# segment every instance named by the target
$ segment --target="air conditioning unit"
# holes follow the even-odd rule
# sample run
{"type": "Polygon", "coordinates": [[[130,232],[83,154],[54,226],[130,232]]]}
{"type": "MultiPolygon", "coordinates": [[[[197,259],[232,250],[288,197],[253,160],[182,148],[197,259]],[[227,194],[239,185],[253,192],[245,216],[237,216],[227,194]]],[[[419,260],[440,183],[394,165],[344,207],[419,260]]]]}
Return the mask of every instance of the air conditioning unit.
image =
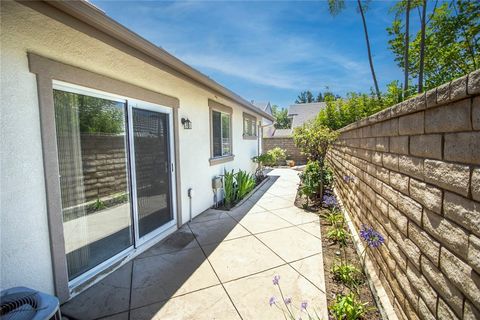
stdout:
{"type": "Polygon", "coordinates": [[[59,301],[56,297],[25,287],[15,287],[1,291],[0,296],[0,318],[3,320],[55,320],[61,320],[61,315],[59,307],[59,301]]]}

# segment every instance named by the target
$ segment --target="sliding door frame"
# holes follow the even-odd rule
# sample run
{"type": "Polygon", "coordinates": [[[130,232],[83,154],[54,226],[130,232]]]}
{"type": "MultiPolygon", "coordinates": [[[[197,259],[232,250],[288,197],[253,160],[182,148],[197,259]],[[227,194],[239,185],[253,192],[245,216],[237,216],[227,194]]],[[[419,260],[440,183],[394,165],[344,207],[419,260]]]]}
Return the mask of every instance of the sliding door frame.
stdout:
{"type": "Polygon", "coordinates": [[[173,113],[171,108],[166,107],[134,99],[127,99],[129,151],[130,175],[133,208],[132,206],[134,233],[134,245],[137,248],[156,238],[177,223],[176,208],[176,201],[174,201],[173,196],[176,192],[175,185],[175,164],[173,123],[173,113]],[[136,172],[135,149],[133,121],[133,109],[152,111],[158,113],[167,114],[168,124],[168,158],[169,186],[169,200],[173,219],[156,229],[141,237],[140,236],[138,209],[137,185],[136,172]]]}
{"type": "Polygon", "coordinates": [[[60,81],[104,92],[121,97],[125,96],[171,108],[173,115],[173,132],[175,164],[175,186],[176,194],[171,196],[176,205],[177,227],[181,226],[181,199],[180,168],[179,164],[180,154],[178,142],[179,138],[179,119],[178,115],[179,99],[99,74],[66,64],[32,53],[28,53],[29,72],[36,74],[38,100],[46,195],[46,202],[54,286],[55,294],[61,302],[67,301],[72,295],[105,276],[141,250],[135,251],[128,256],[93,276],[86,282],[79,284],[77,288],[70,287],[68,277],[63,222],[59,174],[59,165],[56,135],[53,88],[54,79],[60,81]]]}

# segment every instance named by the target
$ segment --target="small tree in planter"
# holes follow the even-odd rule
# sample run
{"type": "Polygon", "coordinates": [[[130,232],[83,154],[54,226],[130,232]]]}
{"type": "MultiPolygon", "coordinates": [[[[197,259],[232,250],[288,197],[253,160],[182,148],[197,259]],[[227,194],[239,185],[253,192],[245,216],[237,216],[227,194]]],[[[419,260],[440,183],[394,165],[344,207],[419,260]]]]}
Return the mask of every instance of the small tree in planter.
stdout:
{"type": "Polygon", "coordinates": [[[293,134],[294,143],[309,160],[305,172],[309,166],[316,169],[319,173],[316,179],[318,179],[318,196],[323,197],[324,183],[331,184],[332,176],[331,170],[326,168],[324,161],[326,155],[329,147],[333,144],[338,135],[336,132],[321,124],[319,120],[315,119],[306,123],[302,126],[294,129],[293,134]]]}
{"type": "Polygon", "coordinates": [[[318,119],[316,119],[305,123],[302,127],[294,128],[293,135],[294,143],[309,160],[319,162],[322,168],[324,160],[329,147],[337,139],[338,133],[321,124],[318,119]]]}

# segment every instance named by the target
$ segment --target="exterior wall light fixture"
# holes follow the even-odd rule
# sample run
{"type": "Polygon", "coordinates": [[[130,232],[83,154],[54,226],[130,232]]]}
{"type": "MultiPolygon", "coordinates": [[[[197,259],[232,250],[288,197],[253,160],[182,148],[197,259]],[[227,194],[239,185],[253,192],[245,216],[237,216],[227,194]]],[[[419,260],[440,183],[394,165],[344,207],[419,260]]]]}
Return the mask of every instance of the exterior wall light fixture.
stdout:
{"type": "Polygon", "coordinates": [[[184,129],[192,129],[192,122],[187,118],[182,118],[181,120],[182,126],[183,124],[184,129]]]}

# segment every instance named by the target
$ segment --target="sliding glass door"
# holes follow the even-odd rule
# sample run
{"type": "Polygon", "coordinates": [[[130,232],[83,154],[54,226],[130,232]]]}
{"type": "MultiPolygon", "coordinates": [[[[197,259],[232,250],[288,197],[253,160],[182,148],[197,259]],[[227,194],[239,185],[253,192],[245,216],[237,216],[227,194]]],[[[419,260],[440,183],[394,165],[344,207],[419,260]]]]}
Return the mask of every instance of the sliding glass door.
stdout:
{"type": "Polygon", "coordinates": [[[172,200],[173,189],[172,156],[173,137],[171,133],[172,114],[170,109],[67,84],[57,83],[53,92],[56,128],[60,186],[67,267],[69,279],[73,284],[80,283],[148,240],[154,238],[168,228],[175,224],[175,204],[172,200]]]}
{"type": "Polygon", "coordinates": [[[145,103],[130,101],[129,105],[131,118],[130,126],[131,136],[131,147],[132,177],[135,187],[133,191],[135,205],[134,210],[138,228],[136,234],[138,244],[153,237],[174,224],[172,193],[173,186],[172,179],[173,168],[171,158],[171,119],[172,115],[170,109],[149,105],[145,103]]]}
{"type": "Polygon", "coordinates": [[[54,89],[54,99],[60,179],[64,233],[67,264],[69,280],[75,278],[133,245],[130,196],[128,185],[127,158],[127,139],[125,127],[126,111],[126,102],[119,100],[114,100],[110,97],[95,96],[54,89]]]}

